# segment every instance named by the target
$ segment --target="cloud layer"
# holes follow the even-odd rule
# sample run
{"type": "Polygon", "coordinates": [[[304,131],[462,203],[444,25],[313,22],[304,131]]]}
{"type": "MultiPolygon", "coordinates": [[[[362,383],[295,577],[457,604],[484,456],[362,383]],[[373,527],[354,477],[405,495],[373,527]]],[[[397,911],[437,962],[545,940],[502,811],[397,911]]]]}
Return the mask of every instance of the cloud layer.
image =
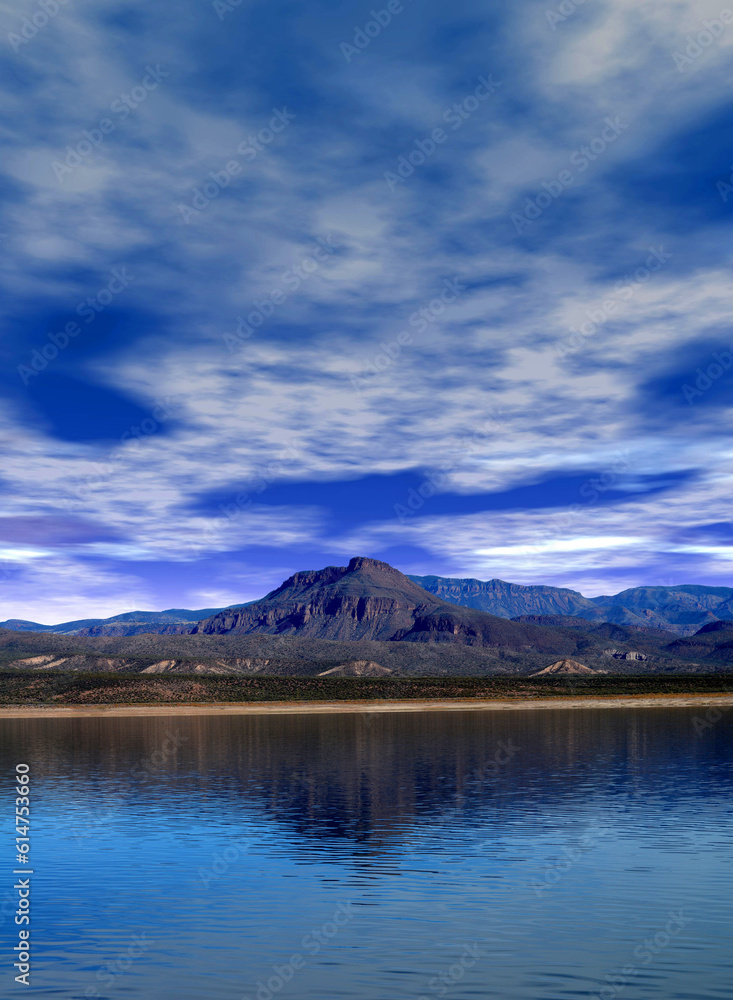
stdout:
{"type": "Polygon", "coordinates": [[[730,583],[733,534],[730,522],[733,341],[729,230],[733,199],[729,145],[733,31],[714,3],[680,2],[658,6],[616,0],[574,5],[397,3],[375,21],[370,6],[207,3],[60,3],[53,17],[33,2],[0,10],[5,101],[0,216],[2,485],[0,615],[48,622],[146,607],[199,606],[258,598],[290,572],[363,553],[394,560],[403,570],[553,583],[596,594],[649,583],[730,583]]]}

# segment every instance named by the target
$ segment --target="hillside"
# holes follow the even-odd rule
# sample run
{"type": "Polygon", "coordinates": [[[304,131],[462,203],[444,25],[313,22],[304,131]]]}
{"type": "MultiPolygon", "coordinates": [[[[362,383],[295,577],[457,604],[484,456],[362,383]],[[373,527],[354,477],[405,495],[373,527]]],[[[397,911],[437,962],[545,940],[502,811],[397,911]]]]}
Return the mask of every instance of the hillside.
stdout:
{"type": "MultiPolygon", "coordinates": [[[[487,581],[433,576],[411,576],[399,574],[402,606],[404,611],[405,586],[412,583],[422,591],[421,599],[412,591],[410,599],[414,605],[420,599],[427,607],[438,607],[431,599],[450,605],[469,608],[518,623],[551,627],[582,627],[582,622],[599,624],[606,623],[649,631],[660,630],[679,636],[691,636],[704,625],[720,620],[733,620],[733,588],[686,585],[671,587],[642,587],[626,590],[616,595],[587,598],[577,591],[542,585],[526,586],[495,579],[487,581]]],[[[186,634],[199,623],[217,629],[236,620],[236,629],[245,632],[256,620],[241,610],[258,606],[267,615],[266,601],[291,599],[294,608],[322,570],[297,573],[282,585],[259,600],[220,608],[128,612],[104,619],[90,618],[48,625],[20,619],[11,619],[0,623],[0,627],[15,631],[40,632],[85,636],[129,636],[153,632],[160,634],[186,634]]],[[[371,596],[389,601],[393,582],[373,579],[376,590],[371,596]]],[[[300,623],[295,610],[290,624],[296,632],[318,630],[317,624],[300,623]]],[[[347,612],[349,582],[341,581],[342,611],[347,612]]],[[[412,633],[410,641],[417,639],[418,632],[404,615],[400,625],[412,633]]],[[[353,628],[345,626],[338,634],[330,633],[331,638],[353,638],[353,628]]],[[[288,632],[290,625],[276,612],[278,634],[288,632]]],[[[273,622],[259,620],[257,631],[269,630],[273,622]]],[[[348,568],[330,567],[329,571],[345,574],[348,568]]],[[[423,632],[433,632],[432,624],[425,620],[423,632]]],[[[371,593],[365,574],[363,595],[371,593]]],[[[369,632],[368,624],[357,637],[366,637],[369,632]]],[[[423,634],[417,641],[426,641],[423,634]]]]}
{"type": "MultiPolygon", "coordinates": [[[[156,673],[210,673],[310,675],[341,669],[345,663],[368,662],[399,675],[445,675],[520,674],[544,670],[550,662],[576,658],[593,670],[623,673],[650,673],[723,669],[733,662],[733,621],[713,620],[689,638],[655,627],[612,623],[591,618],[586,607],[576,615],[532,613],[508,618],[452,603],[429,592],[387,563],[356,556],[345,566],[298,572],[261,600],[217,611],[198,623],[170,621],[197,612],[128,613],[97,626],[88,624],[70,633],[0,629],[0,666],[33,671],[86,671],[156,673]]],[[[533,588],[535,601],[550,588],[533,588]]],[[[520,600],[515,587],[512,600],[520,600]]]]}
{"type": "Polygon", "coordinates": [[[681,638],[670,644],[668,648],[670,654],[684,658],[691,657],[702,660],[712,660],[733,664],[733,621],[716,621],[705,626],[691,637],[681,638]]]}
{"type": "Polygon", "coordinates": [[[495,615],[526,621],[527,617],[570,616],[592,621],[666,630],[680,636],[692,635],[704,625],[714,620],[733,620],[733,588],[684,585],[669,587],[642,587],[625,590],[616,595],[587,598],[577,591],[546,586],[525,586],[494,579],[486,581],[434,576],[410,576],[411,580],[445,601],[482,610],[495,615]]]}
{"type": "Polygon", "coordinates": [[[424,590],[406,576],[385,562],[355,556],[346,567],[328,567],[322,570],[297,573],[260,601],[222,612],[202,622],[192,630],[193,634],[269,634],[352,641],[368,640],[419,643],[448,643],[494,647],[515,651],[528,650],[566,653],[575,650],[576,638],[572,633],[539,625],[512,622],[477,610],[450,604],[424,590]]]}
{"type": "MultiPolygon", "coordinates": [[[[504,648],[446,642],[346,641],[263,634],[240,635],[230,634],[161,635],[152,633],[123,637],[86,637],[14,632],[0,629],[0,668],[44,673],[49,671],[131,673],[216,673],[279,676],[312,676],[351,661],[374,661],[399,676],[456,676],[519,675],[537,672],[562,655],[530,648],[519,651],[504,648]]],[[[704,647],[654,648],[638,642],[628,643],[606,640],[568,628],[567,645],[574,636],[572,655],[594,670],[619,674],[702,673],[731,668],[725,649],[718,659],[715,644],[707,641],[704,647]],[[639,651],[648,657],[643,661],[616,659],[610,650],[639,651]]]]}
{"type": "Polygon", "coordinates": [[[199,610],[171,609],[159,612],[136,611],[123,613],[106,619],[92,618],[65,622],[49,626],[30,621],[11,619],[0,623],[0,627],[16,631],[39,632],[49,632],[68,635],[132,635],[148,631],[154,631],[163,634],[187,633],[193,624],[224,609],[218,608],[208,608],[199,610]]]}
{"type": "Polygon", "coordinates": [[[410,579],[429,592],[450,603],[472,607],[502,617],[513,618],[524,614],[574,616],[583,611],[594,611],[595,607],[592,601],[576,591],[548,586],[525,586],[496,579],[485,581],[474,579],[448,578],[437,576],[418,576],[410,575],[410,579]]]}

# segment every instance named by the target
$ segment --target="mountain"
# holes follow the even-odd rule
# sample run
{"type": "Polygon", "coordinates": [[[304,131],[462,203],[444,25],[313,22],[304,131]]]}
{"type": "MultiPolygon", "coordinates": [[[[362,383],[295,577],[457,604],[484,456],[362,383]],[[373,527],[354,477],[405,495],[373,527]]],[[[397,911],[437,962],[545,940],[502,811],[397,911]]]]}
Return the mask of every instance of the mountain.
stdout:
{"type": "Polygon", "coordinates": [[[151,632],[162,634],[189,633],[191,625],[224,609],[218,608],[209,608],[200,610],[172,609],[158,612],[132,611],[105,619],[86,619],[66,622],[50,626],[24,620],[12,619],[0,623],[0,627],[14,631],[37,632],[47,632],[68,635],[109,636],[123,636],[151,632]]]}
{"type": "Polygon", "coordinates": [[[399,676],[472,676],[526,674],[546,668],[549,658],[576,659],[594,671],[620,673],[717,672],[733,665],[733,622],[721,621],[704,626],[695,637],[684,638],[656,629],[583,621],[582,625],[547,627],[540,624],[510,621],[473,609],[448,604],[423,591],[393,568],[373,560],[355,559],[348,566],[297,574],[261,602],[218,613],[184,634],[141,633],[125,636],[72,635],[0,629],[0,669],[31,671],[215,674],[294,676],[337,676],[343,671],[383,668],[399,676]],[[322,638],[339,630],[344,639],[322,638]],[[376,634],[383,638],[347,638],[376,634]]]}
{"type": "Polygon", "coordinates": [[[410,579],[429,592],[450,603],[472,607],[500,617],[511,618],[522,615],[532,614],[574,616],[585,610],[592,612],[596,609],[592,601],[574,590],[546,586],[527,586],[510,583],[497,579],[488,580],[449,578],[434,576],[411,576],[410,579]]]}
{"type": "Polygon", "coordinates": [[[0,628],[16,631],[23,632],[27,631],[32,632],[36,632],[51,631],[50,627],[41,624],[19,619],[11,619],[0,623],[0,628]]]}
{"type": "Polygon", "coordinates": [[[640,644],[647,648],[652,647],[659,649],[666,648],[669,643],[675,640],[676,636],[674,632],[655,628],[646,628],[633,625],[621,625],[610,622],[604,622],[598,623],[588,622],[587,634],[594,638],[616,643],[629,643],[640,644]]]}
{"type": "Polygon", "coordinates": [[[74,622],[69,622],[56,626],[49,626],[29,621],[17,619],[11,619],[0,623],[0,628],[16,631],[25,632],[58,632],[62,634],[73,634],[77,631],[82,628],[99,624],[104,619],[87,619],[74,622]]]}
{"type": "MultiPolygon", "coordinates": [[[[632,588],[615,595],[587,598],[575,590],[545,586],[526,586],[498,580],[455,579],[436,576],[407,576],[380,560],[357,557],[346,566],[297,573],[260,600],[224,608],[128,612],[105,619],[82,619],[49,626],[16,618],[0,623],[0,629],[40,636],[54,634],[85,638],[114,638],[187,635],[288,636],[329,641],[459,645],[523,653],[595,656],[624,645],[648,656],[668,656],[694,659],[696,649],[702,658],[729,660],[725,636],[675,645],[676,639],[706,635],[705,626],[733,621],[733,588],[692,585],[632,588]]],[[[378,659],[379,651],[355,650],[341,659],[378,659]]],[[[181,648],[176,656],[186,658],[181,648]]]]}
{"type": "Polygon", "coordinates": [[[355,557],[344,567],[328,567],[322,570],[296,573],[262,599],[244,607],[225,610],[198,624],[191,633],[249,635],[253,634],[292,635],[322,639],[358,641],[363,640],[444,643],[491,646],[515,650],[530,649],[561,653],[573,651],[577,645],[573,633],[534,624],[517,623],[473,609],[451,604],[429,593],[389,564],[364,557],[355,557]]]}
{"type": "Polygon", "coordinates": [[[726,587],[712,587],[700,585],[639,587],[626,590],[612,597],[602,596],[590,599],[596,604],[603,605],[612,603],[624,605],[634,611],[646,609],[663,610],[671,604],[676,608],[683,611],[724,611],[717,617],[724,618],[733,618],[733,589],[726,587]]]}
{"type": "Polygon", "coordinates": [[[670,655],[679,656],[683,658],[693,657],[697,660],[714,660],[720,662],[733,663],[733,621],[721,620],[703,626],[694,636],[680,638],[670,644],[667,648],[670,655]]]}
{"type": "Polygon", "coordinates": [[[135,673],[212,674],[294,676],[314,676],[355,661],[375,663],[393,672],[395,676],[455,676],[518,675],[539,671],[559,656],[576,658],[593,669],[625,674],[681,672],[710,673],[726,668],[727,661],[716,662],[714,647],[705,650],[705,658],[699,658],[699,649],[672,655],[664,647],[656,649],[634,642],[633,648],[648,651],[647,661],[616,659],[610,649],[618,651],[622,644],[602,641],[568,628],[561,638],[569,652],[556,653],[530,645],[518,650],[496,645],[465,644],[459,641],[418,642],[320,639],[295,635],[247,634],[142,634],[120,637],[93,637],[0,630],[0,670],[135,673]]]}
{"type": "Polygon", "coordinates": [[[592,621],[666,630],[681,636],[692,635],[703,625],[718,620],[733,620],[733,588],[696,585],[683,585],[671,587],[643,587],[628,589],[616,595],[587,598],[574,590],[544,586],[525,586],[494,579],[488,581],[432,576],[411,576],[410,579],[445,601],[482,610],[495,615],[528,621],[527,616],[551,616],[576,617],[592,621]]]}
{"type": "Polygon", "coordinates": [[[581,628],[588,630],[591,626],[587,620],[578,616],[546,614],[526,614],[510,618],[510,620],[517,622],[521,622],[537,624],[553,627],[570,627],[581,628]]]}

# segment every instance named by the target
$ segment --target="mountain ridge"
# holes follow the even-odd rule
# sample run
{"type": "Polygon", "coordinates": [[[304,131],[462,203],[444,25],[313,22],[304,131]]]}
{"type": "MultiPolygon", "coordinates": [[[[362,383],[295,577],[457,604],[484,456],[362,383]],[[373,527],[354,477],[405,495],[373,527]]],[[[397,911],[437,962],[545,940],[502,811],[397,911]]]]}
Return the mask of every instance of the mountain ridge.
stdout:
{"type": "Polygon", "coordinates": [[[296,573],[262,599],[241,608],[227,609],[201,622],[191,630],[191,634],[252,634],[295,635],[324,639],[418,642],[453,642],[482,645],[495,645],[518,650],[531,647],[564,651],[573,647],[573,641],[561,631],[538,625],[512,622],[485,612],[449,603],[431,594],[389,564],[364,557],[353,557],[346,567],[327,567],[322,570],[296,573]]]}
{"type": "MultiPolygon", "coordinates": [[[[402,574],[388,563],[366,557],[354,557],[361,569],[367,561],[372,568],[369,572],[394,573],[447,604],[482,611],[499,618],[550,627],[577,627],[578,621],[563,623],[560,618],[571,618],[598,624],[608,623],[647,630],[655,629],[673,633],[680,638],[694,635],[700,628],[718,621],[733,621],[733,588],[690,584],[628,588],[618,594],[589,598],[571,588],[516,584],[496,578],[486,581],[476,579],[402,574]]],[[[287,589],[308,587],[318,574],[330,571],[334,583],[348,571],[348,567],[327,567],[323,570],[298,571],[259,601],[240,602],[223,608],[184,609],[176,608],[160,611],[132,611],[105,618],[89,618],[47,625],[21,619],[11,619],[0,623],[0,627],[19,632],[53,633],[84,636],[129,636],[151,632],[165,635],[186,634],[211,617],[275,599],[287,589]]]]}
{"type": "MultiPolygon", "coordinates": [[[[397,673],[515,673],[546,668],[548,659],[575,660],[595,671],[650,672],[729,668],[733,661],[733,621],[708,622],[690,639],[656,627],[622,624],[574,615],[520,615],[510,619],[442,599],[385,562],[355,556],[348,565],[296,572],[260,600],[219,610],[201,621],[170,624],[171,617],[181,617],[179,608],[166,613],[124,613],[114,625],[85,627],[73,635],[0,629],[0,660],[15,670],[113,671],[155,673],[177,672],[323,674],[347,663],[370,663],[397,673]],[[136,629],[124,635],[102,629],[136,629]],[[150,624],[162,616],[167,624],[150,624]]],[[[522,597],[521,585],[492,585],[492,591],[506,589],[515,601],[522,597]]],[[[536,588],[532,596],[557,600],[550,588],[536,588]]],[[[724,603],[726,593],[716,595],[724,603]]]]}
{"type": "Polygon", "coordinates": [[[591,621],[659,628],[683,636],[694,634],[702,625],[718,620],[733,620],[733,588],[709,587],[703,585],[649,586],[627,589],[616,595],[587,598],[577,591],[541,585],[520,585],[497,579],[482,581],[475,579],[411,575],[410,579],[447,601],[512,618],[525,615],[560,615],[578,617],[591,621]]]}

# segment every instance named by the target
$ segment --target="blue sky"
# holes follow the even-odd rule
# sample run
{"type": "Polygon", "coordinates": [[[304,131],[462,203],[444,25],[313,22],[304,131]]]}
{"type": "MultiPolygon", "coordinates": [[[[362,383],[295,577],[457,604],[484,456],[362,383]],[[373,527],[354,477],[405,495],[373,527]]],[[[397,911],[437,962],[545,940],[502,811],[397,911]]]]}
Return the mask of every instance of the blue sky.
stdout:
{"type": "Polygon", "coordinates": [[[251,2],[68,3],[13,0],[1,9],[3,105],[0,230],[0,416],[4,449],[0,471],[0,615],[50,622],[144,608],[218,606],[259,597],[295,570],[345,562],[356,553],[387,559],[405,571],[563,585],[593,595],[644,584],[731,583],[731,394],[733,338],[731,273],[733,28],[716,3],[570,2],[372,4],[251,2]]]}

